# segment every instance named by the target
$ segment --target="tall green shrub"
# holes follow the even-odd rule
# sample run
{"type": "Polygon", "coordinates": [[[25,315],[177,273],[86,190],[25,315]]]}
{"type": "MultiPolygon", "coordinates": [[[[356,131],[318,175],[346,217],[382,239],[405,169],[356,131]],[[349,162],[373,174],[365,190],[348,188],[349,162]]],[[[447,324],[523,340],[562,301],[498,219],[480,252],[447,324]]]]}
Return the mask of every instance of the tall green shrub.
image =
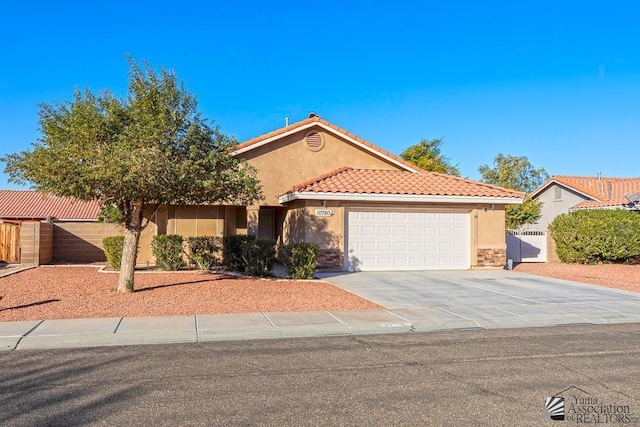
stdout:
{"type": "Polygon", "coordinates": [[[111,268],[115,270],[119,270],[121,266],[122,255],[123,251],[124,240],[124,236],[110,236],[103,239],[103,249],[108,263],[111,268]]]}
{"type": "Polygon", "coordinates": [[[218,253],[221,246],[221,239],[216,237],[208,236],[200,236],[196,237],[191,237],[187,238],[187,245],[189,249],[188,256],[190,262],[202,270],[209,270],[214,265],[218,263],[218,253]]]}
{"type": "Polygon", "coordinates": [[[155,235],[152,240],[152,252],[156,259],[156,266],[162,270],[173,271],[177,270],[184,265],[182,257],[183,243],[183,237],[179,235],[155,235]]]}
{"type": "Polygon", "coordinates": [[[253,241],[256,239],[254,235],[229,235],[223,237],[223,264],[233,271],[245,272],[245,262],[243,259],[243,254],[242,247],[244,242],[253,241]]]}
{"type": "Polygon", "coordinates": [[[273,240],[268,240],[250,239],[241,243],[242,259],[244,263],[244,271],[250,275],[266,277],[270,275],[276,260],[275,241],[273,240]]]}
{"type": "Polygon", "coordinates": [[[296,243],[298,244],[283,245],[280,249],[280,254],[281,262],[283,263],[290,278],[295,279],[312,279],[315,271],[320,253],[319,245],[312,243],[296,243]]]}
{"type": "Polygon", "coordinates": [[[549,230],[556,242],[556,251],[561,261],[571,263],[593,264],[598,263],[620,263],[631,262],[640,256],[640,215],[637,211],[615,210],[580,210],[560,215],[549,225],[549,230]]]}

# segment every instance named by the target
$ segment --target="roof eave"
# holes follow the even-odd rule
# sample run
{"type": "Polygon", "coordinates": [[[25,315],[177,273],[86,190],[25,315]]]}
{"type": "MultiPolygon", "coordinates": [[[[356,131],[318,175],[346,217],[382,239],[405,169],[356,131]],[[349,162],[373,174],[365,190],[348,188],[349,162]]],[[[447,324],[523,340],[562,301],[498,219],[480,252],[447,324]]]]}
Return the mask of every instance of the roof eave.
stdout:
{"type": "Polygon", "coordinates": [[[551,178],[551,179],[537,188],[527,195],[527,198],[534,198],[548,188],[553,184],[558,185],[575,192],[584,197],[590,200],[601,201],[593,196],[586,193],[564,182],[551,178]]]}
{"type": "Polygon", "coordinates": [[[447,203],[475,204],[479,203],[494,204],[522,204],[523,199],[519,198],[509,197],[473,196],[452,196],[430,195],[377,194],[365,193],[340,193],[318,192],[289,192],[279,197],[278,201],[282,204],[298,200],[313,200],[346,201],[381,202],[447,203]]]}

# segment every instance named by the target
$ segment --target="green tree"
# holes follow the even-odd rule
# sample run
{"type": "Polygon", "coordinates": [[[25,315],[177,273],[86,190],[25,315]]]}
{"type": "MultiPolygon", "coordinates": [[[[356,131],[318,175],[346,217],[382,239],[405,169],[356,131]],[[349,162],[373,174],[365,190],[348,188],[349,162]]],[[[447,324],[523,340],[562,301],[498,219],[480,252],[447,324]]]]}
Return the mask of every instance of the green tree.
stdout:
{"type": "MultiPolygon", "coordinates": [[[[491,184],[527,193],[531,192],[549,178],[549,176],[544,168],[540,168],[536,169],[525,156],[515,156],[499,154],[495,157],[493,168],[483,164],[478,169],[482,177],[482,181],[491,184]]],[[[506,224],[507,228],[517,228],[523,225],[535,223],[541,216],[542,203],[533,199],[528,198],[520,205],[508,205],[506,208],[506,224]]]]}
{"type": "Polygon", "coordinates": [[[71,101],[40,105],[39,118],[41,137],[30,150],[8,155],[0,159],[6,163],[5,171],[14,183],[31,183],[35,189],[63,196],[70,196],[85,200],[97,199],[106,207],[115,206],[122,215],[121,222],[126,230],[118,288],[119,292],[132,291],[139,236],[161,204],[231,203],[248,205],[260,198],[261,192],[255,169],[229,154],[238,143],[201,117],[195,97],[184,89],[174,73],[163,69],[157,74],[147,63],[141,68],[130,58],[129,93],[125,99],[118,99],[108,91],[95,95],[87,89],[83,92],[76,90],[71,101]]]}
{"type": "Polygon", "coordinates": [[[495,157],[493,169],[486,165],[481,165],[478,170],[482,176],[482,181],[488,183],[511,189],[528,193],[532,191],[550,177],[544,168],[535,169],[526,156],[515,156],[499,154],[495,157]]]}
{"type": "Polygon", "coordinates": [[[450,159],[441,153],[441,147],[444,142],[443,137],[429,140],[422,139],[419,143],[411,146],[404,150],[400,155],[405,160],[419,167],[424,170],[429,171],[442,173],[459,176],[460,172],[456,165],[452,165],[450,159]]]}

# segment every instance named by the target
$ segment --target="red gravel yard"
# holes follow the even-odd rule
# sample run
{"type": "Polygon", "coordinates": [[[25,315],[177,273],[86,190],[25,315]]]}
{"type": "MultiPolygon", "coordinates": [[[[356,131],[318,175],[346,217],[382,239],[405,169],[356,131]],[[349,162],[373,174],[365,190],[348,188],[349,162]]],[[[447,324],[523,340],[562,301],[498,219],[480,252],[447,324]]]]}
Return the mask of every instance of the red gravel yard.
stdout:
{"type": "Polygon", "coordinates": [[[135,292],[128,294],[115,293],[118,275],[113,273],[99,273],[97,267],[82,267],[42,266],[0,278],[0,321],[39,320],[81,318],[208,314],[249,312],[272,312],[379,309],[379,305],[354,295],[325,282],[242,278],[201,272],[157,273],[144,273],[136,274],[135,292]]]}
{"type": "Polygon", "coordinates": [[[636,292],[640,292],[640,265],[603,264],[593,265],[570,264],[554,263],[520,263],[514,269],[515,271],[540,275],[555,278],[598,285],[607,287],[636,292]]]}

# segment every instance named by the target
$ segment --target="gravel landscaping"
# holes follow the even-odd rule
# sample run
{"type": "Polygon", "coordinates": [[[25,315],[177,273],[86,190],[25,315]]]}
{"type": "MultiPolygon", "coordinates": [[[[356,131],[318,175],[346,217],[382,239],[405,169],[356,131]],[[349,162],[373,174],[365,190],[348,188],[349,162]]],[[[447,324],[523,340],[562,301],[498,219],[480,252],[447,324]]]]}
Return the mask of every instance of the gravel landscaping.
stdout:
{"type": "MultiPolygon", "coordinates": [[[[98,272],[98,267],[42,266],[0,278],[0,321],[39,320],[77,318],[210,314],[252,312],[324,311],[379,309],[383,307],[324,282],[250,278],[203,272],[153,273],[136,273],[136,291],[130,294],[115,293],[118,274],[98,272]]],[[[633,291],[640,292],[640,265],[593,265],[525,263],[514,266],[515,271],[633,291]]]]}
{"type": "Polygon", "coordinates": [[[354,295],[325,282],[243,278],[236,278],[228,275],[199,272],[147,273],[136,274],[136,291],[127,295],[115,292],[118,276],[113,273],[100,273],[96,267],[42,266],[0,278],[0,321],[39,320],[81,318],[209,314],[251,312],[269,312],[379,309],[379,305],[354,295]]]}
{"type": "Polygon", "coordinates": [[[568,264],[556,263],[522,263],[515,266],[514,270],[520,272],[573,281],[597,285],[624,290],[636,292],[640,292],[640,265],[601,264],[595,265],[568,264]]]}

